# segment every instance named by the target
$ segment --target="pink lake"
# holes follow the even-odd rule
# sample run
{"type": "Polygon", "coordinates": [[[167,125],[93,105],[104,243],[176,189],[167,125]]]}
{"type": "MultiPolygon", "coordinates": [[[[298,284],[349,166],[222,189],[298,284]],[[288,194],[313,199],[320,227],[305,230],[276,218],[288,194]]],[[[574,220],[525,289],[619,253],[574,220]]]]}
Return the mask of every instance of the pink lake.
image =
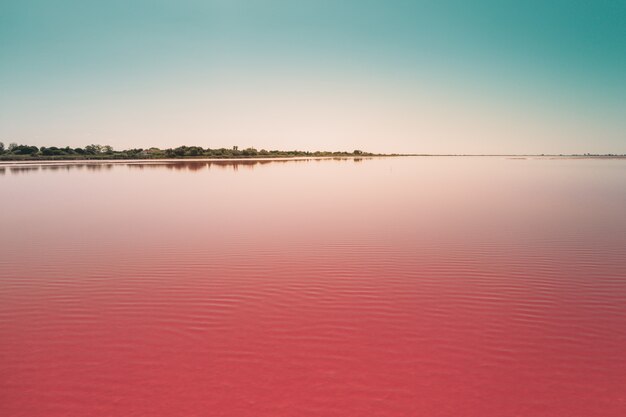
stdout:
{"type": "Polygon", "coordinates": [[[621,417],[626,415],[626,159],[509,159],[502,157],[402,157],[370,159],[235,162],[177,161],[20,165],[0,164],[0,417],[203,416],[334,416],[621,417]]]}

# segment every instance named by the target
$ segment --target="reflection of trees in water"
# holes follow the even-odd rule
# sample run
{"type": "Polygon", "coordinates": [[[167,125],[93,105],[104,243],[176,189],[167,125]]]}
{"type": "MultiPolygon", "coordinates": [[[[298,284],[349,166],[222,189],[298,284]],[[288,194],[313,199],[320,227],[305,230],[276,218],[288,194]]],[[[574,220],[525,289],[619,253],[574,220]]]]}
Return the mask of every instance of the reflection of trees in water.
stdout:
{"type": "Polygon", "coordinates": [[[115,164],[109,163],[104,163],[96,164],[90,163],[92,164],[63,164],[45,165],[41,166],[42,170],[51,171],[62,171],[81,170],[85,169],[89,171],[111,170],[115,164]]]}
{"type": "Polygon", "coordinates": [[[111,163],[104,163],[78,164],[72,163],[74,164],[55,164],[41,165],[35,164],[7,166],[0,166],[0,175],[5,174],[7,171],[13,174],[32,173],[42,171],[64,171],[81,170],[85,169],[91,171],[111,170],[115,164],[111,163]]]}
{"type": "Polygon", "coordinates": [[[11,166],[10,168],[9,166],[9,171],[13,174],[18,174],[39,171],[40,167],[38,166],[11,166]]]}
{"type": "Polygon", "coordinates": [[[17,174],[22,173],[28,173],[41,171],[64,171],[81,170],[94,171],[111,170],[115,166],[125,166],[129,169],[141,170],[148,169],[164,169],[180,171],[198,172],[196,171],[215,169],[237,171],[241,169],[251,170],[258,166],[273,164],[298,163],[304,163],[313,161],[320,162],[331,160],[334,161],[348,161],[361,162],[365,159],[372,159],[370,158],[354,158],[335,157],[331,158],[312,158],[290,159],[248,160],[235,160],[187,161],[183,160],[177,161],[147,161],[143,162],[93,163],[64,163],[39,165],[37,164],[0,167],[0,176],[8,172],[17,174]]]}
{"type": "Polygon", "coordinates": [[[113,168],[115,164],[111,164],[109,163],[107,164],[85,164],[84,166],[87,170],[91,171],[110,170],[113,168]]]}
{"type": "Polygon", "coordinates": [[[161,162],[133,163],[127,165],[129,169],[160,169],[165,168],[171,170],[199,171],[205,169],[211,169],[215,168],[220,169],[237,171],[242,168],[250,170],[257,166],[280,163],[295,162],[305,162],[309,160],[305,159],[286,159],[284,160],[237,160],[209,161],[177,161],[161,162]]]}
{"type": "Polygon", "coordinates": [[[45,165],[41,167],[41,169],[47,171],[58,171],[63,170],[68,171],[71,169],[78,169],[83,167],[81,166],[82,167],[67,165],[45,165]]]}

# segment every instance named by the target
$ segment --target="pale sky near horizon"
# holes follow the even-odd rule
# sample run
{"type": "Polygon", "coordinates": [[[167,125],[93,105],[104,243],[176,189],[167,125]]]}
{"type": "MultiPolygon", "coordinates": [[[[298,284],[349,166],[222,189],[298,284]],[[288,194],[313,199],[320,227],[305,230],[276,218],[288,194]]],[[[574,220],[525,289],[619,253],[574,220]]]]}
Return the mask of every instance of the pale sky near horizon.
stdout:
{"type": "Polygon", "coordinates": [[[396,1],[175,0],[82,0],[1,0],[0,5],[0,141],[46,146],[82,146],[92,143],[109,144],[118,149],[150,146],[173,147],[185,144],[209,147],[253,146],[260,149],[345,150],[361,149],[377,152],[438,153],[626,153],[626,0],[480,1],[396,1]]]}

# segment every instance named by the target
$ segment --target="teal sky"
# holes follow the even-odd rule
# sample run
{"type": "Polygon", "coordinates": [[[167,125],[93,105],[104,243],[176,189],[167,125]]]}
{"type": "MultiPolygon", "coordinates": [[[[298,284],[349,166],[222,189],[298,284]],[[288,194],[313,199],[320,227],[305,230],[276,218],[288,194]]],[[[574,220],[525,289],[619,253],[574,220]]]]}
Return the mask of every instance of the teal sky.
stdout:
{"type": "Polygon", "coordinates": [[[477,1],[379,1],[181,0],[71,1],[0,0],[0,141],[50,146],[80,146],[91,143],[110,144],[117,148],[156,146],[200,145],[206,147],[252,146],[270,149],[362,149],[384,152],[448,153],[626,153],[626,0],[477,1]]]}

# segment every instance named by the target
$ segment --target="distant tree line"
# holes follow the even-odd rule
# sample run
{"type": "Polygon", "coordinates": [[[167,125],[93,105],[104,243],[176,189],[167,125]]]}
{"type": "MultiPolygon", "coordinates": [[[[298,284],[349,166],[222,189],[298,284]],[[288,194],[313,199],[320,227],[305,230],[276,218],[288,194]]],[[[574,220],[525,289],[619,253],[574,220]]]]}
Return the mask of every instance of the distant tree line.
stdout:
{"type": "Polygon", "coordinates": [[[376,156],[376,154],[356,150],[352,152],[334,151],[318,151],[314,152],[295,150],[287,151],[258,149],[251,147],[240,150],[237,145],[230,148],[205,148],[198,146],[182,146],[174,148],[161,149],[156,147],[146,148],[135,148],[119,151],[114,150],[111,146],[94,144],[76,148],[68,147],[41,147],[12,143],[5,147],[4,143],[0,142],[0,160],[67,159],[152,159],[175,158],[252,158],[307,157],[342,156],[376,156]]]}

